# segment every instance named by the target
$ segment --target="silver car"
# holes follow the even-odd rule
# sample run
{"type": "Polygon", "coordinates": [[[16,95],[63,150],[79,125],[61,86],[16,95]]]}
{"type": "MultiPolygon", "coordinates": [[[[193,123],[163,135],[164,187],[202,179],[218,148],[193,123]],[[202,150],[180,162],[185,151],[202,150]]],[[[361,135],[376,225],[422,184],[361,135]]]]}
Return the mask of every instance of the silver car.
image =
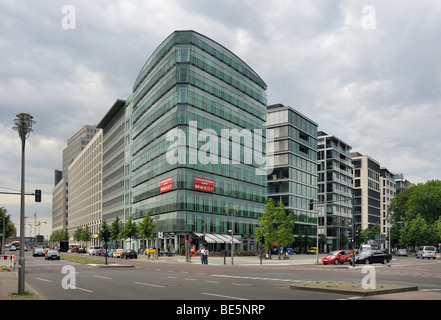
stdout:
{"type": "Polygon", "coordinates": [[[56,250],[48,250],[45,255],[45,259],[48,260],[60,260],[60,256],[58,251],[56,250]]]}
{"type": "Polygon", "coordinates": [[[431,258],[436,259],[436,248],[433,246],[424,246],[420,247],[416,254],[417,259],[421,258],[422,259],[426,258],[430,259],[431,258]]]}

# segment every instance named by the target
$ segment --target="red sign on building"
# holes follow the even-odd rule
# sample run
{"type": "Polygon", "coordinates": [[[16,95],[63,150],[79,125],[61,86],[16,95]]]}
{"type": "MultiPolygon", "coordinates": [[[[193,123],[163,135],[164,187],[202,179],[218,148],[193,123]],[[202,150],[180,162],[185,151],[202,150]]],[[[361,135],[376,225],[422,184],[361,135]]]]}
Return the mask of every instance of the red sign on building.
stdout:
{"type": "Polygon", "coordinates": [[[166,192],[172,190],[172,177],[165,179],[160,181],[160,193],[166,192]]]}
{"type": "Polygon", "coordinates": [[[214,182],[215,181],[206,179],[195,177],[194,180],[194,189],[200,191],[214,193],[214,182]]]}

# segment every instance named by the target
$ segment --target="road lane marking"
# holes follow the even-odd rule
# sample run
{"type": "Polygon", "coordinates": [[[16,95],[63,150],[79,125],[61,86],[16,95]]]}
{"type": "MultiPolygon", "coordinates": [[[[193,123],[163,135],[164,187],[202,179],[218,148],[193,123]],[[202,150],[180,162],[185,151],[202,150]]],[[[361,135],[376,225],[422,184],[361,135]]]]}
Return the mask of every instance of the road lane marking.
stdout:
{"type": "Polygon", "coordinates": [[[239,279],[258,280],[274,281],[291,282],[303,282],[300,280],[284,279],[272,278],[254,277],[243,276],[225,275],[217,274],[213,274],[212,277],[217,277],[230,278],[239,279]]]}
{"type": "Polygon", "coordinates": [[[52,280],[49,280],[41,278],[37,278],[35,279],[47,282],[52,282],[52,280]]]}
{"type": "Polygon", "coordinates": [[[136,284],[155,287],[161,288],[164,288],[165,286],[153,284],[138,282],[133,282],[136,284]]]}
{"type": "Polygon", "coordinates": [[[105,279],[113,280],[113,278],[103,276],[95,275],[93,276],[95,277],[105,279]]]}
{"type": "Polygon", "coordinates": [[[200,294],[206,295],[218,297],[223,298],[237,300],[251,300],[249,299],[244,298],[229,296],[224,295],[209,293],[203,292],[200,294]]]}
{"type": "Polygon", "coordinates": [[[76,287],[73,288],[75,289],[87,292],[92,293],[94,292],[92,291],[87,289],[76,287]]]}

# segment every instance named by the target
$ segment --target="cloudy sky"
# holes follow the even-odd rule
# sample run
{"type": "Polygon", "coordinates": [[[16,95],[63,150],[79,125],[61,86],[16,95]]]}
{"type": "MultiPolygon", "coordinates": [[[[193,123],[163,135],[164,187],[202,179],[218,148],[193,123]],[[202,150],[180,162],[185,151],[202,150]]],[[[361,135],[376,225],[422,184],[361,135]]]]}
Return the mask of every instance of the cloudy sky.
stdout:
{"type": "MultiPolygon", "coordinates": [[[[125,99],[130,93],[138,72],[156,47],[175,30],[195,30],[220,43],[240,57],[257,72],[268,85],[268,103],[290,105],[319,124],[319,130],[335,135],[352,146],[353,150],[370,156],[394,173],[403,173],[406,178],[415,183],[440,178],[441,146],[438,142],[441,120],[441,3],[437,0],[340,1],[322,0],[90,0],[1,0],[0,8],[0,191],[19,191],[21,154],[18,133],[12,130],[15,115],[22,112],[30,113],[37,122],[26,147],[26,191],[31,192],[38,188],[43,190],[43,203],[35,204],[32,197],[27,197],[26,216],[51,216],[51,201],[55,169],[61,169],[61,156],[67,140],[85,124],[97,124],[117,99],[125,99]]],[[[16,220],[19,215],[19,196],[0,195],[0,206],[5,206],[16,220]]]]}

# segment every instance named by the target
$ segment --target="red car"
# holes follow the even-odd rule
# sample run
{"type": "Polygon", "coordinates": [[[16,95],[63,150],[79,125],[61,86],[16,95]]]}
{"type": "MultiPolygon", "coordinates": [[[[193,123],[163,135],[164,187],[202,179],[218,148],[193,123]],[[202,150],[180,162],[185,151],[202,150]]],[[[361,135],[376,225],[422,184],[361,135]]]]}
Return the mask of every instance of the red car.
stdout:
{"type": "Polygon", "coordinates": [[[348,262],[348,258],[352,257],[352,252],[348,250],[336,250],[327,255],[322,259],[322,263],[324,264],[328,264],[332,263],[337,265],[341,263],[342,264],[346,262],[348,262]]]}

